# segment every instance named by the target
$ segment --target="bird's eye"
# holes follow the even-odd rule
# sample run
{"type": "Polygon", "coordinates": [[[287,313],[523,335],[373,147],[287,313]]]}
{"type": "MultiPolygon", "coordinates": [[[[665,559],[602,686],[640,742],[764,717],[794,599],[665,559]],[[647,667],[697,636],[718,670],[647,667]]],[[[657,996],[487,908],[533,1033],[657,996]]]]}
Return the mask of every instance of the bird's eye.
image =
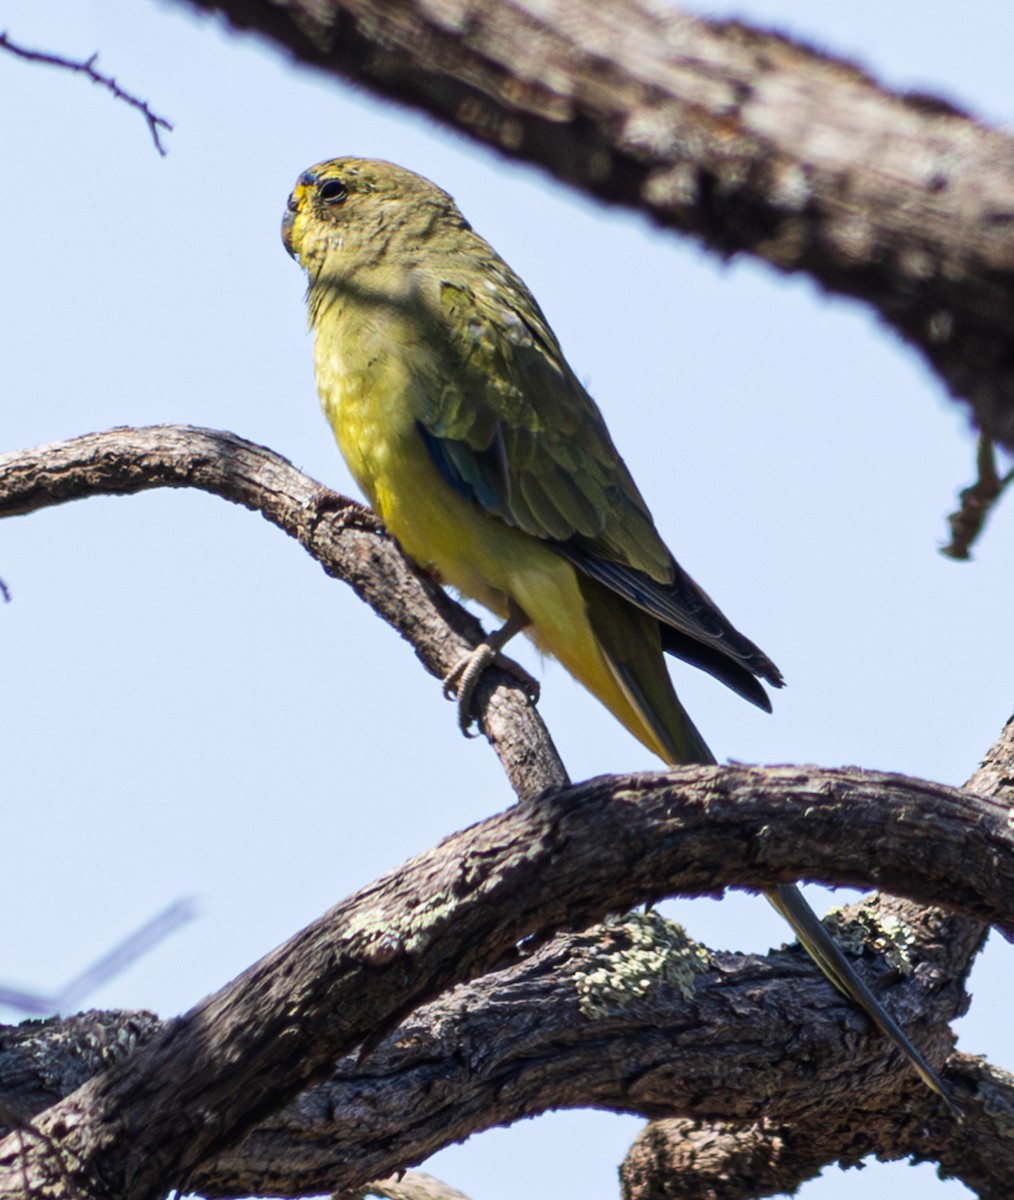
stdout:
{"type": "Polygon", "coordinates": [[[348,194],[348,190],[344,183],[338,179],[330,179],[325,181],[320,185],[319,192],[319,196],[325,203],[332,204],[338,204],[345,200],[348,194]]]}

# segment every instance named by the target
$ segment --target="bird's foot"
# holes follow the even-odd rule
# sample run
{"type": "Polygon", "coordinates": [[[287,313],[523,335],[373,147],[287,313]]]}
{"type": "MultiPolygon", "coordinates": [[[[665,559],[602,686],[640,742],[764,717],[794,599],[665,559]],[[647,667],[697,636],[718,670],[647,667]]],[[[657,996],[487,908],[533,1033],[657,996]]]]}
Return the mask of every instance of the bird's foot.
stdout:
{"type": "Polygon", "coordinates": [[[446,698],[457,700],[459,726],[466,737],[472,737],[471,726],[475,718],[472,707],[475,692],[482,674],[492,665],[516,678],[531,702],[537,703],[540,692],[539,682],[519,664],[502,653],[501,649],[511,637],[528,623],[526,616],[515,611],[503,627],[462,658],[443,679],[443,691],[446,698]]]}

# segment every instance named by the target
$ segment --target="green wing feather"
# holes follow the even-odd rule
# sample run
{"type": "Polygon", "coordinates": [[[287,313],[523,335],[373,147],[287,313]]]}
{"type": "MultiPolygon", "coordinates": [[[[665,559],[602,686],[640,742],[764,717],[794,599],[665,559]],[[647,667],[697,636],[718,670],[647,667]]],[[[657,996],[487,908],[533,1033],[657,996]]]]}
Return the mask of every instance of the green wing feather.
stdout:
{"type": "Polygon", "coordinates": [[[660,537],[646,505],[610,437],[599,410],[570,369],[540,309],[522,282],[495,256],[489,259],[482,289],[454,279],[450,271],[439,280],[441,338],[433,341],[455,359],[438,368],[442,386],[418,425],[436,465],[453,487],[514,527],[547,541],[583,573],[660,621],[662,648],[709,672],[754,703],[769,709],[769,701],[755,674],[780,687],[782,677],[767,657],[736,629],[676,562],[660,537]]]}

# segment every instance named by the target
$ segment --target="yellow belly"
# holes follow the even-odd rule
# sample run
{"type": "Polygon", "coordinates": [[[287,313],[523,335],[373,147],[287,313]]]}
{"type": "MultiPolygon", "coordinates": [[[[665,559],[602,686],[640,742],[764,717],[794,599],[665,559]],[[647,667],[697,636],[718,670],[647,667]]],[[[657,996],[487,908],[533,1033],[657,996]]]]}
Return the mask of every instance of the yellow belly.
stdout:
{"type": "Polygon", "coordinates": [[[410,558],[439,579],[506,620],[511,603],[525,613],[530,623],[526,631],[540,650],[552,655],[611,711],[643,743],[665,759],[666,755],[651,727],[619,681],[593,629],[574,567],[538,538],[515,529],[456,492],[441,475],[417,429],[415,413],[404,397],[412,395],[392,362],[354,376],[343,374],[335,360],[317,361],[322,405],[351,471],[373,507],[410,558]],[[386,386],[380,386],[379,374],[386,374],[386,386]]]}

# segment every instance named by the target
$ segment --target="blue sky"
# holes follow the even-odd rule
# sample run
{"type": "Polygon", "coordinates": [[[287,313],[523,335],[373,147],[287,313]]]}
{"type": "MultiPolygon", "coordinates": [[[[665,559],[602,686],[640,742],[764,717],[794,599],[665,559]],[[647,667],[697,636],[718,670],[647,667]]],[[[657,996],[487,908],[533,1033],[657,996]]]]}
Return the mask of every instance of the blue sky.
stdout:
{"type": "MultiPolygon", "coordinates": [[[[8,0],[2,22],[16,41],[98,62],[177,125],[161,160],[138,116],[83,80],[0,56],[1,255],[5,268],[0,449],[16,449],[115,425],[179,421],[229,429],[272,447],[338,490],[355,491],[316,403],[300,273],[281,248],[277,225],[295,176],[318,159],[349,153],[388,158],[433,177],[529,284],[600,407],[664,534],[682,563],[783,669],[789,684],[767,717],[692,671],[675,668],[678,690],[718,756],[758,762],[855,763],[962,783],[1011,713],[1014,652],[1008,635],[1014,505],[997,514],[970,565],[937,554],[956,489],[971,480],[975,446],[964,419],[919,360],[861,308],[744,261],[726,264],[628,214],[598,209],[537,172],[505,161],[418,117],[290,65],[273,49],[171,5],[125,0],[66,3],[8,0]]],[[[0,644],[9,697],[2,736],[3,796],[23,851],[6,857],[0,899],[9,915],[0,939],[4,981],[53,989],[178,895],[198,895],[202,917],[90,999],[93,1005],[182,1011],[360,884],[511,800],[491,752],[458,736],[452,710],[394,633],[260,518],[204,495],[166,492],[83,503],[0,523],[0,572],[14,599],[0,610],[0,644]]],[[[1014,10],[1004,2],[757,2],[709,9],[779,26],[860,61],[891,85],[937,91],[1004,127],[1014,122],[1009,60],[1014,10]]],[[[573,1112],[490,1133],[438,1155],[429,1168],[478,1200],[533,1194],[600,1200],[616,1195],[614,1171],[639,1122],[573,1112]]],[[[543,681],[542,710],[574,778],[656,764],[560,667],[526,656],[543,681]]],[[[994,943],[975,971],[973,1010],[961,1025],[962,1046],[1010,1066],[1014,1052],[1005,1000],[1011,949],[994,943]]],[[[756,897],[672,906],[691,933],[713,945],[763,949],[788,935],[756,897]]],[[[802,1197],[961,1196],[964,1188],[900,1164],[824,1174],[802,1197]]]]}

